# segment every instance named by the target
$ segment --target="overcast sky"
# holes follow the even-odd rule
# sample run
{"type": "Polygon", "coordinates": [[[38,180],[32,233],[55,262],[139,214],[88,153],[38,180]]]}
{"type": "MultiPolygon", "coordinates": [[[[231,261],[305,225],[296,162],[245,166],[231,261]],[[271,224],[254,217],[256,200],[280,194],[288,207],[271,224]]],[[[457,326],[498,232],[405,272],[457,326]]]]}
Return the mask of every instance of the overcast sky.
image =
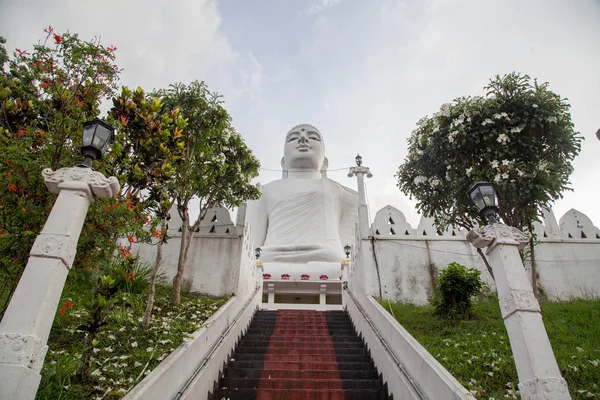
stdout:
{"type": "Polygon", "coordinates": [[[346,175],[358,151],[375,176],[367,181],[371,215],[388,203],[402,211],[415,229],[419,219],[413,204],[396,188],[395,172],[406,156],[406,139],[419,119],[438,110],[440,105],[462,95],[480,95],[491,76],[517,71],[550,83],[550,89],[570,100],[575,127],[585,138],[571,178],[573,190],[554,206],[557,220],[572,207],[586,214],[600,227],[600,141],[594,136],[600,125],[600,0],[430,0],[426,1],[368,0],[112,0],[96,1],[74,0],[0,0],[0,34],[8,39],[8,48],[29,49],[43,37],[43,28],[51,24],[57,32],[74,31],[87,40],[100,35],[103,44],[117,46],[117,64],[123,68],[122,83],[131,87],[161,88],[175,82],[206,81],[210,89],[223,94],[234,124],[264,166],[258,181],[264,184],[281,176],[280,169],[285,133],[300,122],[313,124],[323,133],[330,170],[329,177],[354,189],[357,183],[346,175]]]}

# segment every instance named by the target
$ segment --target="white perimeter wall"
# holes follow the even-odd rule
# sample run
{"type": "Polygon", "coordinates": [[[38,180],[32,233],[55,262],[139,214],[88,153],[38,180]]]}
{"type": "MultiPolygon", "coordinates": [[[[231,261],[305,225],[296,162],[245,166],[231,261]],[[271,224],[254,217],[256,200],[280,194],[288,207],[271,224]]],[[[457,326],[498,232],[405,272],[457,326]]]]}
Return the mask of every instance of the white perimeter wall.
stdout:
{"type": "MultiPolygon", "coordinates": [[[[410,226],[401,212],[388,205],[378,212],[371,227],[374,239],[362,239],[362,249],[369,249],[363,253],[368,294],[378,297],[380,288],[376,264],[379,268],[382,294],[385,299],[406,301],[421,304],[426,303],[433,290],[433,283],[439,271],[453,261],[481,271],[482,278],[495,291],[495,286],[481,258],[474,247],[466,239],[466,231],[456,229],[439,232],[428,218],[423,218],[416,230],[410,226]]],[[[551,211],[546,211],[543,224],[535,224],[535,231],[539,242],[534,249],[539,284],[551,300],[563,300],[600,296],[600,232],[583,213],[571,210],[557,223],[551,211]]]]}
{"type": "MultiPolygon", "coordinates": [[[[423,218],[416,230],[410,226],[401,212],[393,207],[387,205],[378,212],[371,227],[374,239],[363,239],[361,243],[363,260],[366,274],[364,283],[367,294],[378,297],[381,283],[381,293],[385,299],[406,301],[421,304],[427,303],[433,291],[433,283],[439,271],[453,261],[481,271],[482,278],[495,291],[495,286],[476,249],[466,241],[466,232],[462,230],[437,231],[430,219],[423,218]],[[378,277],[375,258],[379,267],[378,277]]],[[[539,242],[536,246],[536,257],[539,284],[551,300],[600,296],[600,232],[585,215],[575,210],[569,210],[558,223],[550,211],[545,212],[544,224],[536,224],[535,229],[539,242]]],[[[216,296],[229,295],[236,292],[239,276],[240,257],[252,257],[253,243],[242,242],[245,213],[243,208],[238,211],[237,226],[232,223],[227,210],[222,209],[210,210],[199,232],[194,234],[184,275],[185,280],[190,283],[193,291],[216,296]]],[[[163,270],[165,279],[169,284],[176,274],[180,242],[179,222],[174,217],[169,224],[170,238],[164,248],[163,270]]],[[[131,249],[149,264],[154,262],[157,246],[143,245],[131,249]]],[[[355,248],[353,257],[362,252],[355,248]]]]}

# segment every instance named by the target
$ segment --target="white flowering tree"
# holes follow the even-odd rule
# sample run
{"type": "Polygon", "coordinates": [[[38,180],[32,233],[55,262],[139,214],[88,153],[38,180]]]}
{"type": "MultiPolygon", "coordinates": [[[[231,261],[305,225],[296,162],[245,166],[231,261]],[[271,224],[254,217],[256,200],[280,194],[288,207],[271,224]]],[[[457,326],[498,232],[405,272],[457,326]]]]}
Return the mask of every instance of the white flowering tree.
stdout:
{"type": "Polygon", "coordinates": [[[485,223],[467,195],[468,189],[477,181],[493,181],[499,196],[499,217],[505,224],[532,231],[532,223],[540,219],[542,207],[550,207],[551,203],[562,196],[562,192],[569,189],[568,179],[573,169],[572,162],[580,150],[581,138],[574,130],[566,100],[548,89],[548,83],[540,84],[526,75],[512,73],[502,77],[498,76],[491,80],[485,97],[462,97],[442,106],[436,114],[421,119],[409,139],[408,156],[397,172],[398,186],[403,192],[417,200],[417,209],[427,217],[432,217],[440,230],[450,226],[458,226],[470,229],[479,222],[485,223]]]}

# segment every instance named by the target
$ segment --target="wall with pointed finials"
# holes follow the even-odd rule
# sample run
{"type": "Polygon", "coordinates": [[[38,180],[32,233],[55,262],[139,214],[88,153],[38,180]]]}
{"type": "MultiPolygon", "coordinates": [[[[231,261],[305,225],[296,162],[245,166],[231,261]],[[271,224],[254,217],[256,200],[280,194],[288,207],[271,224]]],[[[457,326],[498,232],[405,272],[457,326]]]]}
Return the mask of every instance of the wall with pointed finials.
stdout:
{"type": "MultiPolygon", "coordinates": [[[[370,228],[372,235],[369,239],[363,239],[361,245],[368,250],[363,260],[365,271],[369,271],[365,281],[370,294],[392,300],[398,300],[421,304],[427,303],[433,292],[434,282],[440,270],[453,261],[481,271],[482,278],[495,291],[495,284],[477,251],[466,239],[467,230],[449,228],[443,231],[438,230],[430,218],[422,218],[415,229],[410,225],[402,212],[391,206],[386,206],[377,212],[370,228]]],[[[600,296],[600,231],[585,214],[572,208],[558,222],[551,211],[544,211],[543,223],[534,223],[534,230],[537,240],[535,248],[536,279],[540,288],[551,300],[562,300],[600,296]]],[[[245,207],[241,206],[234,224],[227,209],[209,209],[198,231],[194,235],[183,279],[190,290],[217,296],[228,295],[236,291],[245,218],[245,207]]],[[[181,234],[181,220],[174,210],[169,221],[169,241],[164,247],[164,255],[162,279],[169,284],[176,274],[181,234]]],[[[133,252],[149,263],[155,262],[156,246],[142,245],[134,248],[133,252]]],[[[531,259],[525,263],[527,269],[531,271],[531,259]]]]}
{"type": "MultiPolygon", "coordinates": [[[[399,300],[421,304],[426,303],[433,292],[433,285],[439,271],[453,261],[481,271],[482,277],[494,291],[495,285],[476,249],[466,239],[467,230],[449,228],[444,231],[438,230],[431,219],[423,217],[416,229],[409,224],[402,212],[391,206],[386,206],[377,212],[371,227],[372,238],[363,242],[363,246],[368,245],[373,256],[372,260],[365,259],[365,267],[379,273],[376,279],[372,280],[370,293],[377,296],[380,290],[384,298],[399,300]]],[[[552,212],[546,209],[542,223],[533,224],[537,241],[534,252],[538,286],[552,300],[600,296],[600,231],[584,213],[571,209],[557,222],[552,212]]],[[[531,272],[531,258],[524,263],[531,272]]]]}

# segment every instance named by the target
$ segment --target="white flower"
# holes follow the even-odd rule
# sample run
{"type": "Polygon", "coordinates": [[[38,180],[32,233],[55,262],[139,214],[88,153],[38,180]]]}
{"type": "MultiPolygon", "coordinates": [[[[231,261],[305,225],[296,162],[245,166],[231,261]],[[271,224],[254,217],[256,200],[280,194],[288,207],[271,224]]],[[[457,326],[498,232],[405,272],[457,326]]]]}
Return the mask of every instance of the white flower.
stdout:
{"type": "Polygon", "coordinates": [[[497,160],[493,160],[491,163],[491,166],[496,169],[498,169],[499,165],[499,162],[497,160]]]}
{"type": "Polygon", "coordinates": [[[152,352],[154,349],[151,347],[149,347],[145,350],[148,352],[152,352]]]}
{"type": "Polygon", "coordinates": [[[427,177],[423,176],[418,176],[414,179],[414,183],[417,185],[424,183],[427,181],[427,177]]]}
{"type": "Polygon", "coordinates": [[[510,130],[510,133],[518,133],[522,131],[523,129],[523,125],[519,125],[518,127],[515,127],[510,130]]]}
{"type": "Polygon", "coordinates": [[[499,113],[497,113],[492,116],[496,119],[498,119],[502,118],[503,115],[499,113]]]}
{"type": "Polygon", "coordinates": [[[96,369],[89,375],[94,376],[100,376],[101,374],[100,370],[98,369],[96,369]]]}
{"type": "Polygon", "coordinates": [[[502,175],[498,174],[494,177],[494,181],[498,183],[499,182],[501,181],[501,176],[502,175]]]}
{"type": "Polygon", "coordinates": [[[109,353],[112,353],[114,351],[111,347],[107,347],[102,350],[105,351],[109,353]]]}
{"type": "Polygon", "coordinates": [[[436,178],[433,178],[430,182],[432,187],[436,187],[440,184],[440,180],[436,178]]]}
{"type": "Polygon", "coordinates": [[[450,104],[446,103],[441,106],[439,114],[443,116],[448,117],[450,116],[450,104]]]}
{"type": "Polygon", "coordinates": [[[115,340],[116,339],[114,335],[111,334],[106,337],[111,340],[115,340]]]}
{"type": "Polygon", "coordinates": [[[136,361],[134,364],[134,367],[137,368],[143,365],[142,363],[136,361]]]}
{"type": "Polygon", "coordinates": [[[137,341],[136,343],[135,341],[131,343],[131,346],[135,348],[136,347],[138,346],[137,341]]]}
{"type": "Polygon", "coordinates": [[[506,144],[511,139],[505,134],[503,133],[499,135],[497,139],[497,142],[504,144],[506,144]]]}
{"type": "Polygon", "coordinates": [[[600,363],[600,361],[597,359],[593,360],[588,360],[588,362],[592,364],[594,367],[598,367],[600,363]]]}
{"type": "Polygon", "coordinates": [[[484,126],[486,126],[488,124],[492,124],[494,123],[492,119],[487,118],[487,119],[484,120],[481,125],[484,126]]]}
{"type": "Polygon", "coordinates": [[[522,171],[518,169],[516,170],[519,177],[521,177],[525,176],[525,173],[522,171]]]}
{"type": "Polygon", "coordinates": [[[547,169],[548,163],[546,161],[542,161],[538,166],[538,170],[542,171],[546,171],[547,169]]]}
{"type": "Polygon", "coordinates": [[[579,347],[576,347],[576,350],[579,352],[583,352],[584,351],[583,348],[579,347]]]}
{"type": "Polygon", "coordinates": [[[538,105],[536,104],[532,104],[533,109],[534,108],[538,108],[538,105]]]}
{"type": "Polygon", "coordinates": [[[502,176],[503,179],[507,179],[509,178],[509,174],[507,173],[503,173],[502,176]]]}
{"type": "Polygon", "coordinates": [[[471,168],[466,169],[466,171],[465,171],[467,176],[470,177],[472,173],[473,169],[473,167],[469,167],[471,168]]]}
{"type": "Polygon", "coordinates": [[[455,130],[448,135],[449,142],[452,144],[459,132],[455,130]]]}
{"type": "Polygon", "coordinates": [[[508,160],[503,160],[502,163],[502,165],[508,166],[512,163],[508,160]]]}
{"type": "Polygon", "coordinates": [[[555,116],[551,116],[547,118],[547,121],[550,123],[555,123],[557,122],[557,118],[555,116]]]}

